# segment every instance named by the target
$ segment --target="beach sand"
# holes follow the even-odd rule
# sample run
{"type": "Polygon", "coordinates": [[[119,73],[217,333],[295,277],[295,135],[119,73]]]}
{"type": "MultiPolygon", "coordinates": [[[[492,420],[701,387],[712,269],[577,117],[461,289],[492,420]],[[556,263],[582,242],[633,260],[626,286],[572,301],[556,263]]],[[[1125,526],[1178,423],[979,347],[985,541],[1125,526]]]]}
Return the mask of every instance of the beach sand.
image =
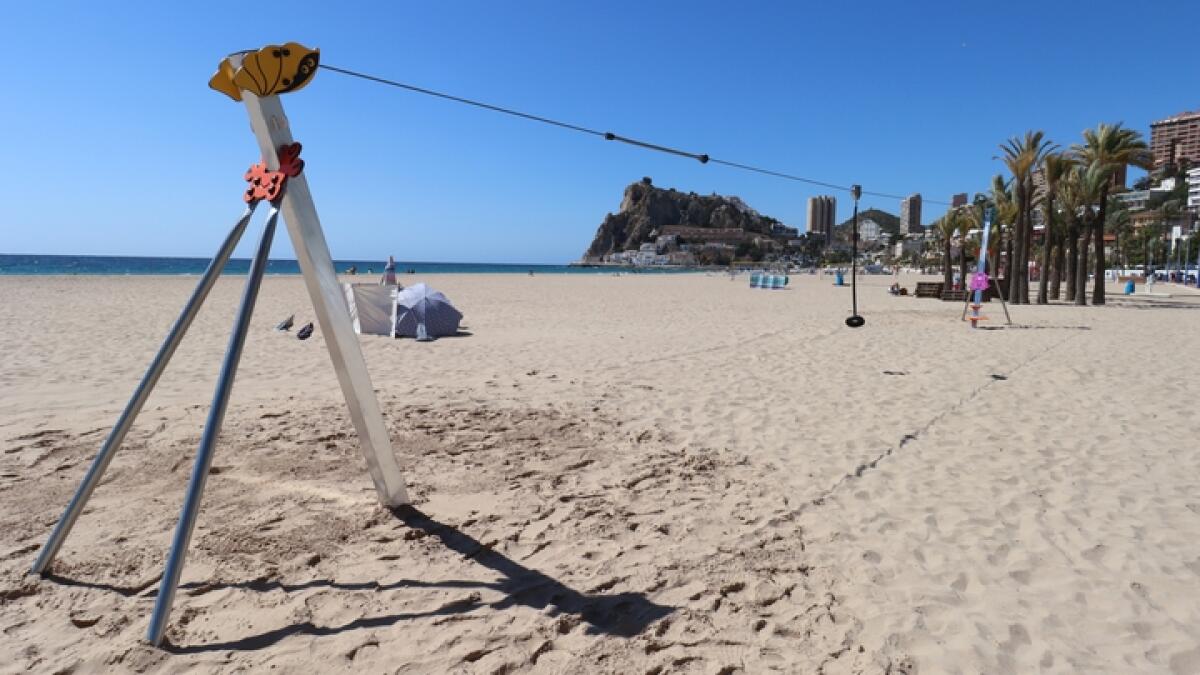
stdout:
{"type": "MultiPolygon", "coordinates": [[[[723,276],[460,276],[424,277],[463,309],[468,336],[427,343],[367,336],[361,342],[415,505],[392,513],[378,506],[319,331],[304,343],[271,327],[291,313],[300,325],[314,318],[300,278],[265,280],[163,651],[142,640],[241,288],[241,278],[222,278],[45,580],[25,573],[195,282],[194,278],[0,278],[0,672],[191,671],[363,672],[856,673],[1200,672],[1200,453],[1197,449],[1199,296],[1187,290],[1172,298],[1113,299],[1107,308],[1012,306],[1013,328],[973,331],[959,320],[961,304],[887,295],[890,277],[865,277],[859,296],[865,328],[845,328],[851,293],[821,277],[798,276],[787,291],[760,291],[723,276]]],[[[988,326],[1002,326],[1003,312],[993,302],[988,326]]]]}

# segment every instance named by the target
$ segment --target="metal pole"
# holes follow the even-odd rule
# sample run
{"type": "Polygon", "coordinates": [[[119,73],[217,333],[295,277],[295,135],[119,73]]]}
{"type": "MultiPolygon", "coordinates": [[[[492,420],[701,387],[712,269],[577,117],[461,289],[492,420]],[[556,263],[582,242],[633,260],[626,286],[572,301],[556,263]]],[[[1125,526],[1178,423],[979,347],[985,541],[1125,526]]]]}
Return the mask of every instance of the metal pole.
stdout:
{"type": "MultiPolygon", "coordinates": [[[[985,275],[987,280],[987,253],[989,245],[990,228],[992,216],[989,209],[985,209],[982,224],[983,228],[981,246],[977,259],[977,273],[985,275]]],[[[972,306],[973,319],[971,325],[972,329],[976,329],[983,297],[984,289],[978,289],[974,290],[974,302],[972,306]]],[[[963,246],[966,247],[966,237],[964,236],[963,246]]]]}
{"type": "Polygon", "coordinates": [[[1190,262],[1190,249],[1191,237],[1184,238],[1185,244],[1183,259],[1183,276],[1182,280],[1184,285],[1187,285],[1188,274],[1190,262]]]}
{"type": "Polygon", "coordinates": [[[850,327],[860,327],[865,324],[865,320],[857,313],[857,255],[859,235],[858,220],[858,204],[861,194],[861,186],[856,184],[851,186],[851,193],[854,201],[853,220],[852,251],[852,315],[846,319],[845,324],[850,327]]]}
{"type": "Polygon", "coordinates": [[[852,314],[857,316],[856,283],[856,274],[857,250],[859,237],[858,224],[858,203],[855,199],[853,219],[854,223],[853,227],[852,256],[852,314]]]}
{"type": "Polygon", "coordinates": [[[988,283],[995,282],[997,295],[1001,302],[1002,307],[1005,314],[1007,325],[1012,325],[1011,317],[1010,317],[1003,291],[997,279],[990,279],[988,283]]]}
{"type": "Polygon", "coordinates": [[[50,565],[116,453],[207,296],[223,269],[244,232],[256,206],[252,202],[229,233],[202,276],[179,316],[176,320],[115,425],[96,456],[84,478],[39,554],[31,569],[31,574],[44,574],[50,565]]]}
{"type": "Polygon", "coordinates": [[[219,376],[211,405],[195,460],[194,467],[147,633],[147,640],[155,646],[160,644],[164,634],[200,505],[202,496],[234,381],[257,297],[265,270],[279,212],[278,206],[272,204],[260,242],[251,266],[241,302],[219,376]]]}

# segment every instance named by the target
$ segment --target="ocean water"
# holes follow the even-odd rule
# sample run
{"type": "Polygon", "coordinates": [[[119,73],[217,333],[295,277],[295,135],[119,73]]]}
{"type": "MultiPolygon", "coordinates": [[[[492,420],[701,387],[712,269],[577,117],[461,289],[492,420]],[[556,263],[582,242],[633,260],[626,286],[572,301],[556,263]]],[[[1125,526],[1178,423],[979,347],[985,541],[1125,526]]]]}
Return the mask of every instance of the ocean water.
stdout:
{"type": "MultiPolygon", "coordinates": [[[[0,254],[0,275],[200,275],[210,263],[208,258],[39,255],[38,255],[0,254]]],[[[513,264],[416,262],[396,261],[396,272],[401,276],[409,270],[419,274],[444,273],[465,274],[473,273],[554,274],[612,274],[615,270],[611,268],[574,267],[563,265],[529,265],[513,264]]],[[[381,275],[386,261],[336,260],[333,265],[339,274],[344,273],[352,266],[357,268],[359,274],[381,275]]],[[[274,275],[298,275],[300,270],[296,260],[269,260],[266,273],[274,275]]],[[[223,274],[244,275],[249,271],[250,259],[232,258],[225,267],[223,274]]],[[[637,271],[652,273],[676,273],[688,270],[643,268],[637,271]]]]}

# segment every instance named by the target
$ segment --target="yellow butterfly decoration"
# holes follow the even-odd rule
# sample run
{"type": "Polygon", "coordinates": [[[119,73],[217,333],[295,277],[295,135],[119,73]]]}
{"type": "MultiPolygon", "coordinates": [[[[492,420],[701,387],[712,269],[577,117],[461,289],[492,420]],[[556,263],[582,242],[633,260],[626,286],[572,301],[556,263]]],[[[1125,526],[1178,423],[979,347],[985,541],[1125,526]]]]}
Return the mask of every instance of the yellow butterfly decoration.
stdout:
{"type": "Polygon", "coordinates": [[[307,48],[294,41],[281,45],[269,45],[257,51],[245,53],[240,67],[235,69],[229,57],[222,60],[217,71],[209,82],[209,87],[224,94],[236,101],[242,101],[242,90],[249,91],[260,97],[286,93],[303,88],[311,79],[319,66],[319,50],[307,48]]]}

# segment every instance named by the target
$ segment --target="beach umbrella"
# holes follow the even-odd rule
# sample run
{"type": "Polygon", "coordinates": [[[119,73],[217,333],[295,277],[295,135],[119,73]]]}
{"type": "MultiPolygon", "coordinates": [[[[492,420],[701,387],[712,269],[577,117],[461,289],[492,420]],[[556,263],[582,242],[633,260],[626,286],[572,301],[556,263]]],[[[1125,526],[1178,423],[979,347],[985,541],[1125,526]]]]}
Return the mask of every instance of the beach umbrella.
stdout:
{"type": "Polygon", "coordinates": [[[396,301],[395,337],[414,337],[421,341],[431,340],[441,336],[455,335],[458,331],[462,315],[441,292],[435,291],[422,282],[399,291],[396,301]]]}

